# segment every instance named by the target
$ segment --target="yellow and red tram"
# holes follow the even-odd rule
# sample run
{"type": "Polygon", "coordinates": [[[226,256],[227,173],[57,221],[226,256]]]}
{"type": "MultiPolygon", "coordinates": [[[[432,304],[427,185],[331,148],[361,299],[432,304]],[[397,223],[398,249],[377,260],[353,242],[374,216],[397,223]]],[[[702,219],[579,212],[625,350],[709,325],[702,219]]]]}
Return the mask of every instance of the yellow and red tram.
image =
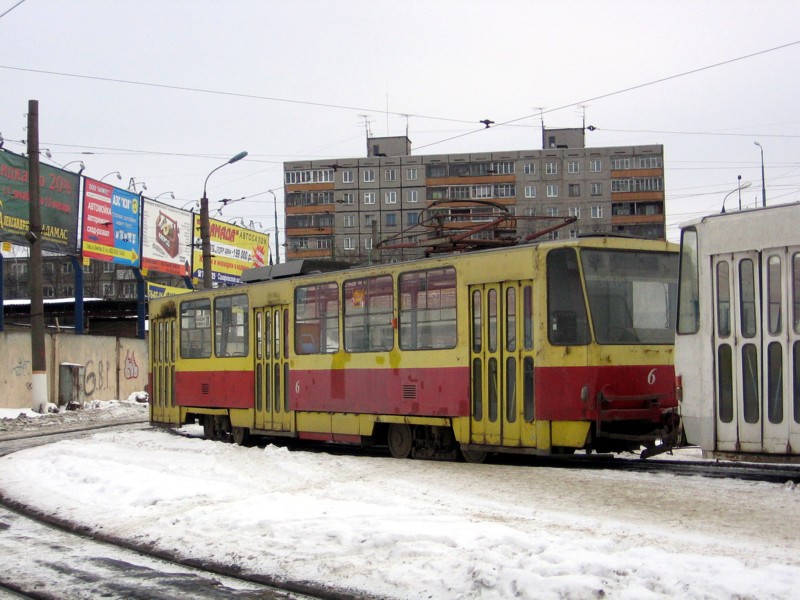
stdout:
{"type": "Polygon", "coordinates": [[[283,436],[344,443],[386,445],[396,457],[483,459],[489,452],[564,453],[576,450],[617,451],[671,444],[678,427],[674,390],[673,349],[678,271],[677,247],[664,241],[593,237],[434,257],[410,262],[282,277],[293,270],[291,264],[275,266],[263,282],[254,271],[250,283],[152,300],[150,304],[151,374],[151,422],[174,426],[200,420],[209,439],[230,438],[242,444],[251,436],[283,436]]]}

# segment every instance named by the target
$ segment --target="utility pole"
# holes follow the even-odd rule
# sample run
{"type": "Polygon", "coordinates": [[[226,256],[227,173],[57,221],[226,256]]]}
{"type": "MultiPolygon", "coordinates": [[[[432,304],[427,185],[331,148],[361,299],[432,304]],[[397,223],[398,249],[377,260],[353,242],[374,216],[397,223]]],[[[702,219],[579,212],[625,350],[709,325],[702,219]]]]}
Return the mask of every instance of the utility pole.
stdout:
{"type": "Polygon", "coordinates": [[[38,119],[38,100],[29,100],[28,109],[27,129],[29,204],[29,230],[26,237],[30,245],[30,290],[31,349],[32,367],[32,408],[38,412],[45,413],[48,401],[47,373],[44,328],[42,245],[42,226],[39,179],[39,142],[38,119]]]}

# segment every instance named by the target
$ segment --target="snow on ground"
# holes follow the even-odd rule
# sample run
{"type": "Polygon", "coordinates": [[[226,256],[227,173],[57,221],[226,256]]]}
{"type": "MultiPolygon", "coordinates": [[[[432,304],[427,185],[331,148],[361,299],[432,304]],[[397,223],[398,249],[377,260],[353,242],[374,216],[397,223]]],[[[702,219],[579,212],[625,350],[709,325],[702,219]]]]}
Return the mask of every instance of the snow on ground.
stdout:
{"type": "Polygon", "coordinates": [[[384,598],[601,598],[643,599],[670,598],[800,598],[800,488],[761,483],[538,466],[433,462],[291,450],[277,446],[245,448],[154,430],[97,433],[91,437],[18,452],[0,459],[0,493],[97,530],[189,556],[239,566],[244,570],[293,580],[315,581],[384,598]]]}

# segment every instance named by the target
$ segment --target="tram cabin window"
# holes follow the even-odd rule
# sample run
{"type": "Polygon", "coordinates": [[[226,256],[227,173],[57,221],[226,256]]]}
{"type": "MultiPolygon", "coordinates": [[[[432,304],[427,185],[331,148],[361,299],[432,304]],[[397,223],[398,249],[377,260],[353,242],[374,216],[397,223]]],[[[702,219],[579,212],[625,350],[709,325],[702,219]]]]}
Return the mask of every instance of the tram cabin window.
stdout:
{"type": "Polygon", "coordinates": [[[221,297],[215,300],[215,356],[220,357],[248,356],[248,300],[245,294],[221,297]]]}
{"type": "Polygon", "coordinates": [[[590,337],[576,253],[570,248],[550,251],[547,257],[548,335],[551,343],[555,345],[584,345],[589,343],[590,337]]]}
{"type": "Polygon", "coordinates": [[[298,287],[295,291],[295,354],[317,354],[334,353],[339,350],[339,289],[337,283],[324,283],[298,287]]]}
{"type": "Polygon", "coordinates": [[[182,302],[180,311],[181,321],[180,340],[181,358],[207,358],[211,356],[211,305],[209,299],[202,299],[182,302]]]}
{"type": "Polygon", "coordinates": [[[399,280],[400,308],[399,314],[400,328],[400,347],[404,350],[417,350],[455,348],[457,338],[456,303],[456,276],[455,269],[451,267],[400,274],[399,280]]]}

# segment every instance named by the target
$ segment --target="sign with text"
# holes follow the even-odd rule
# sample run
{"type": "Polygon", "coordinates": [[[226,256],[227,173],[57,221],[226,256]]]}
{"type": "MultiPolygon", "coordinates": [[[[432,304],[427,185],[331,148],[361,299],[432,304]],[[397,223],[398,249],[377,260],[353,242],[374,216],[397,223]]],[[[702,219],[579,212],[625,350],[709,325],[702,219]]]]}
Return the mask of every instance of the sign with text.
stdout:
{"type": "Polygon", "coordinates": [[[150,299],[161,298],[166,296],[187,293],[193,291],[190,289],[147,282],[147,298],[150,299]]]}
{"type": "Polygon", "coordinates": [[[83,201],[82,236],[82,253],[84,257],[135,267],[140,266],[140,246],[141,200],[140,195],[85,177],[83,201]]]}
{"type": "MultiPolygon", "coordinates": [[[[233,285],[240,282],[242,272],[246,269],[263,266],[268,263],[269,255],[269,234],[254,231],[246,228],[235,226],[226,222],[210,219],[210,236],[212,260],[212,281],[222,285],[233,285]]],[[[200,233],[200,217],[196,214],[194,224],[194,237],[195,241],[193,278],[203,279],[202,239],[200,233]]]]}
{"type": "MultiPolygon", "coordinates": [[[[42,249],[59,253],[73,255],[77,254],[78,210],[78,202],[80,177],[76,174],[40,163],[39,189],[42,221],[42,249]]],[[[29,230],[29,175],[28,158],[0,149],[0,240],[26,246],[30,245],[25,236],[29,230]]]]}
{"type": "Polygon", "coordinates": [[[142,268],[187,278],[191,274],[192,244],[192,213],[150,200],[145,200],[143,210],[142,268]]]}

